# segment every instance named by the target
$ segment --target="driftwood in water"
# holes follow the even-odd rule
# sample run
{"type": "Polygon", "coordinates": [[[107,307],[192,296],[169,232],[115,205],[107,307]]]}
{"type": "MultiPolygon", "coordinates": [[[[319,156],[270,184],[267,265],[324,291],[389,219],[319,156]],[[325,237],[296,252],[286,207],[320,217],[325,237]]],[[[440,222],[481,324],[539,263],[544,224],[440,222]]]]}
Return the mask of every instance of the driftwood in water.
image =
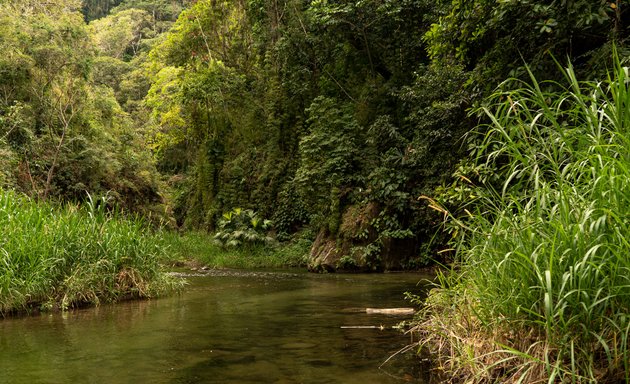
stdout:
{"type": "Polygon", "coordinates": [[[414,308],[366,308],[366,313],[369,314],[374,314],[395,315],[413,315],[415,312],[414,308]]]}

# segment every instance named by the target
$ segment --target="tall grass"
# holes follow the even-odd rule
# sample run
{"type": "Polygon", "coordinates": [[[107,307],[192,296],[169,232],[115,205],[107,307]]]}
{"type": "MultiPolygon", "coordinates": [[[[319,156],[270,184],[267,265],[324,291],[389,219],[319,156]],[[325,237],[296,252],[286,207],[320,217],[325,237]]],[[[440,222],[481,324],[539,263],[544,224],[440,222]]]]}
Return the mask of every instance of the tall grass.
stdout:
{"type": "Polygon", "coordinates": [[[103,205],[91,201],[83,208],[71,205],[60,207],[36,202],[15,193],[0,190],[0,283],[0,315],[15,312],[37,309],[65,308],[127,298],[140,298],[153,296],[177,287],[179,283],[162,273],[158,262],[164,252],[154,237],[140,220],[116,218],[106,212],[103,205]]]}
{"type": "Polygon", "coordinates": [[[443,279],[443,286],[430,294],[423,322],[418,329],[423,333],[426,346],[433,346],[438,361],[453,381],[464,380],[469,382],[630,383],[630,79],[627,69],[617,60],[607,79],[599,82],[579,82],[570,66],[564,71],[566,84],[538,83],[533,76],[517,90],[497,93],[489,99],[489,106],[482,110],[492,123],[477,130],[478,144],[475,153],[478,168],[493,176],[472,187],[475,208],[466,220],[454,220],[465,228],[466,235],[460,248],[461,270],[443,279]]]}

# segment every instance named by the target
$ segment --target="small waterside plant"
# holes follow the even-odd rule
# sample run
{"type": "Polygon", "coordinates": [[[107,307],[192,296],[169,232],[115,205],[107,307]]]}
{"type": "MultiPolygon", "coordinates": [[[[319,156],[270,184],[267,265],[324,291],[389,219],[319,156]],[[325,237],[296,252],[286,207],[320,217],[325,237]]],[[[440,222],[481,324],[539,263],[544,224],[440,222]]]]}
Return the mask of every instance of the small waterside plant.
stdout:
{"type": "Polygon", "coordinates": [[[106,205],[90,199],[83,207],[69,204],[62,207],[34,201],[25,196],[13,192],[0,190],[0,294],[0,315],[44,309],[62,309],[132,298],[146,298],[165,293],[178,287],[182,282],[168,276],[160,270],[159,261],[163,252],[149,228],[139,219],[123,218],[106,210],[106,205]]]}
{"type": "MultiPolygon", "coordinates": [[[[458,270],[441,277],[441,285],[430,293],[417,330],[422,336],[424,349],[433,355],[437,367],[449,382],[485,383],[630,383],[630,78],[627,69],[615,58],[615,66],[604,81],[578,81],[571,66],[564,70],[566,84],[540,83],[533,77],[516,90],[496,92],[489,100],[489,106],[481,109],[491,123],[477,130],[475,173],[463,178],[467,196],[474,196],[460,217],[447,213],[451,224],[458,227],[458,270]]],[[[448,212],[448,207],[440,206],[440,211],[448,212]]]]}

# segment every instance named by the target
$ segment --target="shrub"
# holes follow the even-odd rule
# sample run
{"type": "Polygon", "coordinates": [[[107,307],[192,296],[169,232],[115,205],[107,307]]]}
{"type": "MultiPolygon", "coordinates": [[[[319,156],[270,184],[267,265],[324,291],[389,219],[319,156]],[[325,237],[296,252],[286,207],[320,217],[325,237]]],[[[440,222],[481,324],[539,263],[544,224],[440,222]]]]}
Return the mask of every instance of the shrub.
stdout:
{"type": "Polygon", "coordinates": [[[271,237],[267,235],[267,231],[271,226],[271,221],[259,217],[257,213],[252,210],[244,210],[240,208],[236,208],[231,211],[224,213],[218,223],[218,230],[215,235],[215,239],[221,246],[228,247],[240,246],[245,244],[268,243],[274,241],[271,237]]]}

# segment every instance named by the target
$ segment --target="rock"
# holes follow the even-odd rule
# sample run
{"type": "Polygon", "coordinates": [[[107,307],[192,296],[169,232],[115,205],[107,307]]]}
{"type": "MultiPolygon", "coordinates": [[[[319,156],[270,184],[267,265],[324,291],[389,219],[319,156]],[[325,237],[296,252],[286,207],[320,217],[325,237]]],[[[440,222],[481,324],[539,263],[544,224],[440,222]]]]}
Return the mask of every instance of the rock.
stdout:
{"type": "Polygon", "coordinates": [[[330,236],[326,231],[322,230],[318,235],[311,249],[308,267],[309,271],[314,272],[335,272],[339,259],[337,246],[335,240],[330,238],[330,236]]]}

